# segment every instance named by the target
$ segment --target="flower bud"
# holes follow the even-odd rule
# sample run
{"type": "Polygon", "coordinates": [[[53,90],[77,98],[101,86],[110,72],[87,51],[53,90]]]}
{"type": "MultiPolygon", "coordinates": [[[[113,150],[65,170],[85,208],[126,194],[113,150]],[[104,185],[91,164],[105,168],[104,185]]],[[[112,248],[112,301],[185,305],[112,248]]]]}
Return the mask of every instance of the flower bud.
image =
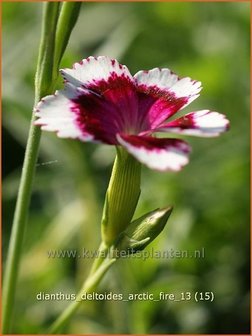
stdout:
{"type": "Polygon", "coordinates": [[[138,219],[132,222],[119,236],[117,241],[115,245],[115,249],[122,251],[127,251],[130,253],[134,253],[138,251],[142,250],[156,238],[164,228],[173,208],[168,206],[167,208],[159,209],[154,210],[144,215],[138,219]]]}

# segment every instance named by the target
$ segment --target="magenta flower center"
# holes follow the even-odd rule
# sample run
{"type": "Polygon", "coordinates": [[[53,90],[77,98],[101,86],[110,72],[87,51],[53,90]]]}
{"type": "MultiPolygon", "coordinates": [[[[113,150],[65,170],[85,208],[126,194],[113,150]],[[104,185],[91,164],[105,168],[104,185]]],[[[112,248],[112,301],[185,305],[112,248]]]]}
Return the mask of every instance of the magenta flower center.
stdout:
{"type": "Polygon", "coordinates": [[[187,101],[187,97],[177,98],[171,93],[166,93],[162,92],[155,86],[147,87],[144,85],[138,86],[127,77],[123,75],[119,76],[113,71],[108,80],[93,81],[83,93],[73,100],[72,110],[77,116],[76,121],[79,127],[85,133],[95,134],[97,140],[110,144],[117,144],[116,134],[122,134],[133,135],[150,133],[163,122],[167,119],[167,115],[171,115],[182,107],[187,101]]]}

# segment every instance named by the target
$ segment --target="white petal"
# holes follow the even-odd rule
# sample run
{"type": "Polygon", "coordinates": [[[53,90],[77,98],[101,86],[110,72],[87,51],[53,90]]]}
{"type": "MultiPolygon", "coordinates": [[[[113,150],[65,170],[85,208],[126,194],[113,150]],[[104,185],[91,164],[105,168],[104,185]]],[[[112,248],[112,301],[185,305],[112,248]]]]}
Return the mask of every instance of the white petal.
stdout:
{"type": "Polygon", "coordinates": [[[106,81],[110,78],[113,73],[120,77],[126,78],[133,82],[133,78],[128,69],[125,65],[119,64],[117,60],[111,59],[106,56],[93,57],[91,56],[86,59],[84,59],[79,63],[75,63],[72,69],[62,69],[61,72],[66,81],[71,83],[76,86],[84,86],[86,87],[99,85],[99,82],[106,81]]]}
{"type": "Polygon", "coordinates": [[[155,170],[162,171],[178,171],[185,165],[189,162],[188,155],[190,151],[189,145],[185,142],[181,140],[177,139],[159,139],[150,137],[117,135],[117,139],[120,144],[131,154],[138,160],[150,168],[155,170]]]}
{"type": "Polygon", "coordinates": [[[134,77],[138,86],[143,90],[145,86],[147,92],[149,87],[155,88],[160,91],[174,94],[176,98],[188,97],[187,103],[184,106],[184,107],[198,97],[201,89],[201,82],[195,81],[188,77],[182,78],[180,79],[177,75],[173,73],[168,69],[163,69],[155,68],[149,71],[139,71],[134,77]]]}
{"type": "Polygon", "coordinates": [[[229,127],[229,122],[225,115],[207,110],[202,110],[200,111],[192,112],[188,114],[173,121],[166,123],[154,131],[161,132],[165,132],[182,134],[189,135],[204,137],[214,137],[220,135],[220,133],[227,131],[229,127]]]}
{"type": "Polygon", "coordinates": [[[191,114],[193,117],[195,124],[195,126],[202,128],[213,128],[211,129],[217,128],[221,128],[225,129],[228,124],[228,121],[224,115],[217,112],[212,112],[208,110],[201,110],[203,111],[192,112],[191,114]]]}
{"type": "Polygon", "coordinates": [[[154,86],[158,86],[161,90],[165,90],[170,88],[171,87],[178,81],[178,77],[177,75],[173,73],[168,69],[163,69],[155,68],[149,71],[141,71],[137,72],[134,76],[138,85],[154,86]]]}
{"type": "Polygon", "coordinates": [[[198,97],[198,94],[201,90],[201,82],[195,81],[188,77],[187,77],[180,79],[172,86],[170,90],[174,93],[177,98],[184,97],[191,97],[197,95],[196,98],[198,97]]]}
{"type": "Polygon", "coordinates": [[[71,108],[71,99],[78,97],[78,92],[75,87],[70,84],[66,84],[64,90],[58,91],[53,95],[47,96],[41,100],[38,104],[35,109],[35,115],[39,118],[35,121],[35,125],[41,126],[41,130],[51,131],[55,131],[59,137],[64,138],[72,138],[79,139],[83,141],[89,141],[93,139],[93,136],[89,134],[85,134],[79,129],[77,124],[75,121],[76,117],[74,113],[71,108]]]}

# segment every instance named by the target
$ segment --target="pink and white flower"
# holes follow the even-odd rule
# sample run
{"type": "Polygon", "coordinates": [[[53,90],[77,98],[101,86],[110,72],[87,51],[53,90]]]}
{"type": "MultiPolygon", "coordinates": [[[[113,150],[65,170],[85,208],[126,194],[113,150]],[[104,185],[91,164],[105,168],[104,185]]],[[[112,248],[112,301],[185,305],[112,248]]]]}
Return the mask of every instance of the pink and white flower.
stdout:
{"type": "Polygon", "coordinates": [[[47,131],[55,131],[59,137],[78,139],[85,142],[90,141],[100,142],[111,145],[122,146],[139,161],[150,168],[162,171],[172,170],[177,171],[187,163],[190,150],[190,146],[183,140],[171,138],[158,138],[153,135],[160,132],[181,134],[208,137],[214,137],[227,130],[229,126],[229,122],[223,114],[207,110],[203,110],[189,113],[175,120],[169,121],[171,117],[198,97],[201,89],[201,83],[188,77],[180,78],[168,69],[155,68],[149,71],[140,71],[132,77],[126,66],[119,64],[116,60],[103,56],[98,57],[89,57],[78,63],[74,64],[73,69],[65,69],[60,71],[66,83],[63,90],[56,91],[55,95],[48,96],[40,101],[34,110],[38,118],[35,123],[47,131]]]}

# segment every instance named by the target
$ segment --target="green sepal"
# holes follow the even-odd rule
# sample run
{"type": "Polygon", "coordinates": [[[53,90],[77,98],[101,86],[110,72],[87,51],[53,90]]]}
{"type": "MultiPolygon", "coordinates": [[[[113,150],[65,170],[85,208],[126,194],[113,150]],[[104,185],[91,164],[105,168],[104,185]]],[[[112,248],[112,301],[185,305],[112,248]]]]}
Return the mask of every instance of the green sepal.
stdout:
{"type": "Polygon", "coordinates": [[[107,246],[111,246],[115,241],[121,232],[123,232],[130,223],[134,214],[139,199],[140,193],[141,165],[137,160],[121,147],[117,147],[117,153],[105,199],[102,220],[102,240],[107,246]]]}

